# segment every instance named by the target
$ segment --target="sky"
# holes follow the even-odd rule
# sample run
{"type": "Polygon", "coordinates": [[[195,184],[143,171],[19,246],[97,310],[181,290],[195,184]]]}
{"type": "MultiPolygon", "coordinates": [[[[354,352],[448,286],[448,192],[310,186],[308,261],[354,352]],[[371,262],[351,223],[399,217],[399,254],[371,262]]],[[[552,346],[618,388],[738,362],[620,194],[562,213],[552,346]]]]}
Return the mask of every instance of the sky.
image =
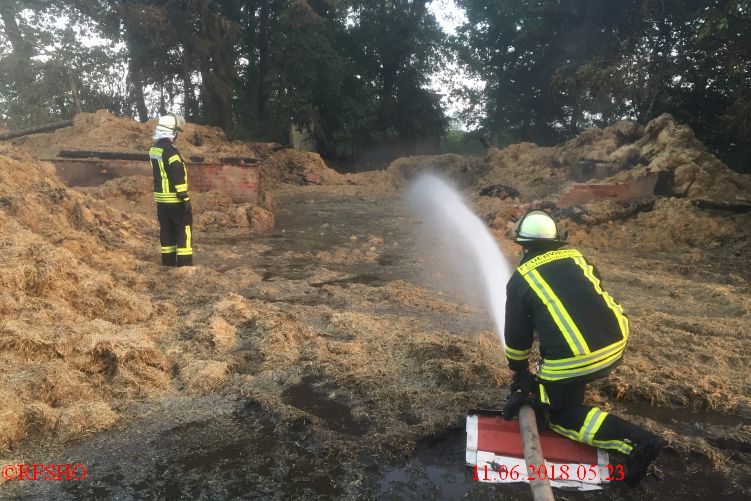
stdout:
{"type": "MultiPolygon", "coordinates": [[[[466,108],[468,104],[458,99],[450,97],[452,91],[462,86],[467,86],[477,89],[484,88],[484,81],[471,77],[455,63],[449,63],[434,73],[431,77],[430,89],[442,95],[442,103],[449,117],[453,117],[466,108]]],[[[428,9],[433,15],[448,35],[455,35],[458,27],[467,21],[463,9],[459,8],[453,0],[434,0],[428,4],[428,9]]],[[[469,129],[466,123],[456,120],[453,124],[463,130],[469,129]]]]}

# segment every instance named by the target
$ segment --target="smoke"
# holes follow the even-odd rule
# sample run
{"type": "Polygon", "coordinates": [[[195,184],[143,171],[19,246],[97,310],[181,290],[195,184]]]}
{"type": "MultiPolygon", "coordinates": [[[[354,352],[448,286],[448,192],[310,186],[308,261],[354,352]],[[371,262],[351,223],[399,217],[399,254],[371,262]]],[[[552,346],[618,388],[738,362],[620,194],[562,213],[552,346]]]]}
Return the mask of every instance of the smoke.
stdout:
{"type": "Polygon", "coordinates": [[[505,346],[503,334],[505,319],[506,284],[513,272],[513,268],[503,255],[493,237],[485,225],[464,203],[458,193],[442,180],[432,175],[425,174],[418,178],[412,187],[408,196],[411,208],[423,219],[426,235],[436,242],[439,259],[436,264],[448,277],[452,288],[461,293],[468,302],[474,302],[478,296],[491,315],[502,345],[505,346]]]}

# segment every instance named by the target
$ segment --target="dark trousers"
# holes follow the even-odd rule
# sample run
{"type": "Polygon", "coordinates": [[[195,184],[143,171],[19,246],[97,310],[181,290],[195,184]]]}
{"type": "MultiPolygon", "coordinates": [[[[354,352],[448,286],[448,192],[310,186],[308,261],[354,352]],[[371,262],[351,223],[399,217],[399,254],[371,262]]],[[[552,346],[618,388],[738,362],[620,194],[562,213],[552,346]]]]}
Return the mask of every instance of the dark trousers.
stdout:
{"type": "Polygon", "coordinates": [[[587,382],[576,382],[568,383],[543,381],[542,385],[550,403],[550,429],[573,440],[628,455],[638,443],[653,436],[649,432],[622,419],[592,406],[583,403],[587,382]]]}
{"type": "Polygon", "coordinates": [[[189,205],[181,202],[172,204],[164,203],[157,203],[157,216],[160,226],[160,237],[162,264],[168,266],[187,266],[192,265],[192,211],[189,205]]]}

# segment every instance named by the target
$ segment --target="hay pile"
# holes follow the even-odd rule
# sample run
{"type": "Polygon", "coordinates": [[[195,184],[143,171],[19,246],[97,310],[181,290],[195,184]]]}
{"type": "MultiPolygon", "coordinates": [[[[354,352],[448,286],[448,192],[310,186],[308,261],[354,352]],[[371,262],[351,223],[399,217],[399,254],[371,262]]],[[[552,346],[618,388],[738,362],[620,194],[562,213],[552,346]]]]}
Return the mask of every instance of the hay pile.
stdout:
{"type": "MultiPolygon", "coordinates": [[[[215,233],[238,230],[254,233],[265,233],[274,228],[274,217],[269,208],[250,203],[234,203],[229,195],[216,191],[202,192],[192,191],[191,197],[194,219],[194,231],[209,233],[215,233]]],[[[144,229],[153,234],[158,231],[155,214],[155,203],[153,199],[153,180],[147,176],[129,176],[108,181],[101,186],[91,187],[78,187],[74,190],[85,193],[106,203],[110,206],[128,214],[137,214],[143,216],[144,229]]]]}
{"type": "MultiPolygon", "coordinates": [[[[273,190],[284,184],[305,184],[312,182],[327,184],[346,184],[346,178],[327,167],[319,155],[315,153],[297,151],[271,143],[252,143],[229,140],[220,128],[187,123],[184,131],[178,135],[176,145],[185,158],[193,156],[203,157],[206,162],[215,162],[224,157],[237,157],[254,158],[258,160],[264,189],[273,190]]],[[[75,116],[73,126],[42,134],[36,134],[14,139],[11,144],[28,152],[36,158],[47,159],[56,157],[60,150],[82,150],[128,152],[146,152],[153,142],[152,137],[157,120],[153,119],[143,124],[128,117],[116,117],[106,110],[100,110],[94,113],[80,113],[75,116]]]]}
{"type": "Polygon", "coordinates": [[[451,180],[476,196],[486,187],[501,184],[516,189],[520,203],[536,200],[553,200],[573,182],[620,182],[649,173],[663,172],[669,173],[668,193],[680,197],[730,202],[751,202],[751,177],[734,172],[712,155],[687,126],[678,124],[670,115],[664,114],[643,126],[630,121],[621,121],[603,129],[584,130],[579,136],[555,147],[541,147],[531,143],[514,144],[502,149],[491,148],[484,158],[453,155],[407,157],[394,160],[387,170],[394,178],[394,183],[400,185],[422,172],[431,171],[451,180]]]}
{"type": "Polygon", "coordinates": [[[54,176],[49,165],[37,163],[24,153],[4,147],[0,153],[0,236],[3,258],[0,262],[0,364],[2,368],[0,390],[3,408],[0,414],[0,450],[9,448],[31,432],[53,432],[64,438],[107,427],[116,419],[115,405],[118,399],[161,394],[170,387],[169,362],[158,347],[156,339],[168,317],[150,295],[143,292],[146,276],[157,267],[134,259],[134,254],[150,255],[144,247],[139,216],[126,216],[89,197],[65,188],[54,176]]]}
{"type": "MultiPolygon", "coordinates": [[[[152,137],[158,119],[142,123],[127,117],[116,117],[106,110],[99,110],[94,113],[80,113],[75,116],[73,126],[60,129],[50,133],[25,136],[12,141],[14,145],[31,153],[37,158],[51,158],[56,156],[60,150],[95,150],[126,152],[140,152],[147,151],[153,142],[152,137]]],[[[202,156],[208,161],[215,161],[226,156],[255,157],[255,151],[246,143],[228,140],[224,132],[218,127],[204,126],[188,123],[185,129],[178,137],[177,146],[184,156],[202,156]]]]}
{"type": "Polygon", "coordinates": [[[735,173],[712,155],[687,126],[678,124],[666,113],[643,126],[629,121],[622,121],[605,128],[586,130],[577,137],[557,147],[542,147],[529,143],[514,144],[503,149],[491,148],[484,158],[444,155],[432,157],[412,157],[395,160],[387,170],[394,186],[402,186],[421,172],[434,171],[463,189],[480,215],[501,235],[508,238],[514,222],[530,207],[541,207],[549,210],[569,228],[572,242],[602,249],[622,247],[625,241],[630,246],[650,251],[685,250],[698,246],[714,249],[726,247],[741,251],[748,259],[751,234],[751,212],[741,213],[697,208],[697,201],[719,204],[751,204],[751,176],[735,173]],[[619,183],[659,173],[665,184],[659,196],[626,204],[609,201],[595,201],[565,210],[557,210],[556,201],[574,182],[619,183]]]}
{"type": "MultiPolygon", "coordinates": [[[[0,417],[0,450],[11,449],[30,434],[67,439],[111,426],[118,418],[122,404],[134,399],[158,397],[173,391],[200,393],[221,387],[229,370],[221,354],[232,348],[232,327],[215,315],[207,331],[215,334],[215,343],[198,350],[184,333],[196,328],[188,321],[183,328],[181,312],[198,304],[205,308],[227,309],[220,297],[236,283],[238,287],[259,280],[252,272],[235,273],[231,280],[202,267],[165,270],[160,267],[156,225],[149,193],[150,185],[138,179],[121,179],[88,191],[99,193],[97,198],[62,185],[50,164],[36,161],[24,152],[3,144],[0,149],[0,282],[0,397],[4,402],[0,417]],[[125,206],[122,211],[111,204],[125,206]],[[195,291],[210,291],[206,296],[195,291]]],[[[237,226],[240,231],[268,229],[271,213],[255,206],[233,206],[243,212],[229,223],[203,220],[202,228],[237,226]]],[[[204,218],[229,216],[233,213],[206,209],[232,206],[221,194],[208,193],[196,202],[204,218]]]]}
{"type": "Polygon", "coordinates": [[[751,257],[748,252],[748,244],[751,237],[751,213],[737,214],[720,211],[711,211],[697,208],[690,199],[676,198],[657,198],[648,210],[640,212],[622,220],[612,218],[623,212],[623,208],[611,202],[593,203],[586,207],[587,214],[581,223],[565,218],[561,222],[569,228],[570,234],[569,238],[572,243],[604,250],[626,246],[631,249],[646,251],[674,251],[687,252],[693,249],[720,252],[724,250],[740,251],[745,259],[751,257]]]}

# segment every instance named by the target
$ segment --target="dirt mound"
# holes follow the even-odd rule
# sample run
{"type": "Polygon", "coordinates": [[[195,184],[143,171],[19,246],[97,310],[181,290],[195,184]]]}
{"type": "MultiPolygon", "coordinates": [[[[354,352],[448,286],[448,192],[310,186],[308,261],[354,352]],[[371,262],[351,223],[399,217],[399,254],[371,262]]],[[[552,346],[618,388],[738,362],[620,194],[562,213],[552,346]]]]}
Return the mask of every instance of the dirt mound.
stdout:
{"type": "Polygon", "coordinates": [[[431,172],[451,181],[463,188],[470,185],[482,176],[483,164],[479,158],[450,154],[435,156],[415,156],[399,158],[393,161],[385,171],[393,177],[396,186],[402,186],[410,182],[423,172],[431,172]]]}
{"type": "Polygon", "coordinates": [[[264,189],[271,190],[285,184],[297,185],[312,184],[343,184],[345,177],[328,167],[318,153],[298,151],[290,148],[285,148],[273,143],[253,143],[253,148],[260,161],[261,176],[264,189]]]}
{"type": "MultiPolygon", "coordinates": [[[[127,117],[116,117],[106,110],[100,110],[94,113],[80,113],[75,116],[73,126],[59,129],[51,133],[26,136],[13,140],[14,145],[32,153],[36,158],[51,158],[57,156],[60,150],[72,150],[134,152],[146,152],[153,142],[153,135],[157,119],[142,123],[127,117]]],[[[255,157],[255,151],[246,143],[229,140],[220,128],[187,123],[184,131],[178,137],[176,145],[184,156],[202,156],[208,161],[215,161],[228,156],[255,157]]]]}

